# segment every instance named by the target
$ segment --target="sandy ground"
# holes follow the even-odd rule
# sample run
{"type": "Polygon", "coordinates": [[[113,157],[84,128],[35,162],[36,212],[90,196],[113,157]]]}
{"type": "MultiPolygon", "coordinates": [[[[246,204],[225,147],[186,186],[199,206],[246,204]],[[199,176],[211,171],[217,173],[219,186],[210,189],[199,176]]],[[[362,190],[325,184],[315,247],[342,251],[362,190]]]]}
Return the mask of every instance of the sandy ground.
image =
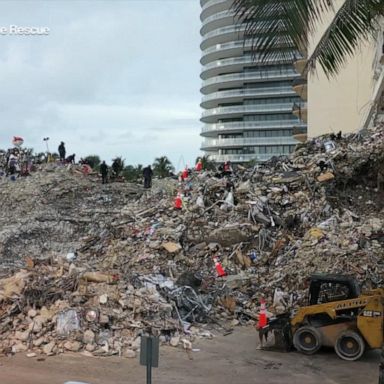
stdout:
{"type": "MultiPolygon", "coordinates": [[[[332,350],[323,351],[313,356],[305,356],[295,352],[288,353],[256,350],[256,334],[253,328],[238,328],[234,333],[227,336],[219,336],[212,340],[203,340],[195,342],[193,347],[201,350],[188,356],[183,350],[170,347],[162,347],[160,351],[160,367],[153,370],[153,384],[211,384],[215,383],[226,384],[232,383],[245,384],[253,383],[268,384],[283,383],[296,384],[337,384],[377,383],[379,355],[377,351],[367,352],[359,362],[348,362],[340,360],[332,350]]],[[[50,357],[40,361],[36,358],[27,358],[22,353],[14,357],[0,359],[0,384],[61,384],[71,380],[83,381],[92,384],[113,384],[146,383],[145,367],[139,365],[138,359],[100,358],[93,358],[72,354],[50,357]]]]}

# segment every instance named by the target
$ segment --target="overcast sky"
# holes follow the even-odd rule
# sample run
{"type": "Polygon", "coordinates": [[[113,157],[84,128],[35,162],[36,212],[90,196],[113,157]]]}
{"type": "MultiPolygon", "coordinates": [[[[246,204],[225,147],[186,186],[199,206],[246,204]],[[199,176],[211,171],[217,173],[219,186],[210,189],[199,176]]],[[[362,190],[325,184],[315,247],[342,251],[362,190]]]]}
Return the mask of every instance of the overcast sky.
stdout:
{"type": "Polygon", "coordinates": [[[1,0],[0,5],[0,27],[8,28],[12,25],[27,27],[49,27],[49,34],[41,36],[0,35],[0,148],[8,148],[14,135],[23,136],[26,147],[32,147],[37,151],[45,151],[44,137],[49,137],[50,149],[56,151],[61,139],[66,143],[67,153],[76,153],[77,157],[98,154],[108,162],[115,156],[122,155],[127,164],[149,164],[156,156],[167,155],[178,168],[184,165],[182,159],[190,164],[200,152],[200,81],[199,18],[200,8],[198,0],[119,0],[7,1],[1,0]]]}

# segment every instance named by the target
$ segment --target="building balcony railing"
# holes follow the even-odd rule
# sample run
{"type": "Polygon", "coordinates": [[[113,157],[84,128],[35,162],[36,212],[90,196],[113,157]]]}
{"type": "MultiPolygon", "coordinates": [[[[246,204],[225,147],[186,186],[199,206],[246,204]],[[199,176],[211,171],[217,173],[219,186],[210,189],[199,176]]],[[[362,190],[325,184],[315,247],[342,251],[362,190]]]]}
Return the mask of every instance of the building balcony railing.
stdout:
{"type": "Polygon", "coordinates": [[[210,47],[202,51],[202,56],[212,53],[229,49],[244,48],[244,47],[249,48],[253,47],[252,46],[252,41],[250,40],[243,41],[241,40],[242,41],[237,41],[219,44],[210,47]]]}
{"type": "Polygon", "coordinates": [[[243,66],[250,66],[254,64],[263,62],[268,63],[291,63],[297,55],[293,50],[287,58],[285,55],[277,55],[272,59],[264,60],[260,55],[256,55],[253,57],[249,55],[219,60],[216,60],[203,66],[201,72],[201,78],[205,79],[209,77],[213,74],[217,74],[221,71],[227,70],[228,71],[235,70],[235,66],[239,67],[241,71],[243,66]]]}
{"type": "Polygon", "coordinates": [[[219,4],[227,1],[229,0],[210,0],[206,2],[202,2],[202,11],[203,11],[208,8],[216,4],[219,4]]]}
{"type": "Polygon", "coordinates": [[[297,120],[266,120],[262,121],[233,122],[210,124],[205,124],[202,128],[202,134],[207,133],[214,133],[216,136],[219,132],[234,131],[254,130],[277,129],[292,129],[296,127],[301,128],[306,131],[306,124],[302,123],[297,120]]]}
{"type": "Polygon", "coordinates": [[[223,85],[227,82],[234,82],[239,81],[246,82],[250,82],[258,80],[264,81],[267,80],[288,79],[292,79],[301,76],[292,69],[288,69],[286,70],[274,70],[255,72],[243,72],[234,74],[230,74],[217,76],[204,80],[202,84],[202,92],[205,87],[216,84],[220,85],[223,84],[223,85]]]}
{"type": "Polygon", "coordinates": [[[247,98],[259,98],[277,96],[287,96],[287,97],[296,95],[295,91],[291,87],[287,86],[288,87],[276,87],[258,88],[240,89],[216,92],[203,96],[200,106],[207,109],[217,107],[219,103],[232,101],[234,102],[241,101],[247,98]]]}
{"type": "Polygon", "coordinates": [[[201,11],[200,15],[200,19],[202,22],[207,18],[213,15],[230,9],[232,5],[234,0],[212,0],[203,5],[201,11]]]}
{"type": "Polygon", "coordinates": [[[206,149],[210,148],[215,149],[215,148],[234,147],[242,147],[264,145],[296,145],[298,142],[291,136],[282,136],[280,137],[259,137],[237,138],[209,139],[207,139],[201,144],[201,149],[206,149]]]}
{"type": "MultiPolygon", "coordinates": [[[[206,41],[215,37],[223,35],[233,34],[234,36],[232,40],[238,40],[243,41],[242,36],[243,38],[246,28],[246,24],[236,24],[234,25],[230,25],[218,28],[217,28],[202,35],[201,49],[205,50],[212,44],[207,44],[206,41]]],[[[285,46],[293,43],[287,42],[287,38],[281,38],[279,42],[281,46],[285,46]]],[[[263,28],[261,24],[259,28],[259,34],[265,30],[267,33],[267,28],[263,28]]],[[[224,41],[225,43],[230,41],[224,41]]],[[[300,52],[300,58],[302,55],[300,52]]]]}
{"type": "Polygon", "coordinates": [[[239,115],[257,113],[285,113],[292,112],[293,108],[293,103],[292,102],[288,103],[281,103],[259,104],[232,106],[220,107],[207,110],[203,112],[201,120],[204,121],[209,122],[212,118],[216,119],[220,116],[227,115],[239,115]]]}
{"type": "Polygon", "coordinates": [[[241,98],[242,97],[265,96],[269,95],[273,96],[284,95],[291,96],[296,94],[292,89],[292,87],[287,86],[285,87],[276,87],[256,88],[242,89],[223,91],[215,92],[208,95],[203,96],[202,103],[209,101],[222,99],[227,98],[237,97],[241,98]]]}
{"type": "Polygon", "coordinates": [[[250,50],[252,46],[252,42],[248,40],[244,41],[243,40],[239,41],[224,43],[220,43],[212,46],[202,51],[202,55],[200,61],[201,65],[205,65],[215,60],[223,59],[243,55],[244,51],[248,49],[250,50]]]}
{"type": "Polygon", "coordinates": [[[210,46],[215,45],[219,43],[225,43],[231,41],[242,41],[244,36],[245,29],[245,25],[233,25],[229,26],[218,28],[212,31],[208,32],[202,36],[202,40],[200,46],[202,50],[206,49],[210,46]]]}
{"type": "Polygon", "coordinates": [[[203,27],[212,22],[218,20],[228,18],[234,18],[235,16],[235,12],[230,10],[225,10],[209,16],[202,21],[202,25],[203,27]]]}
{"type": "MultiPolygon", "coordinates": [[[[234,51],[233,57],[234,55],[235,57],[238,50],[242,54],[246,50],[252,48],[252,40],[240,40],[238,41],[234,41],[216,44],[207,48],[202,51],[201,61],[205,63],[210,62],[209,58],[215,56],[223,55],[227,51],[234,51]]],[[[283,40],[278,47],[283,48],[293,47],[293,45],[283,40]]],[[[297,56],[294,58],[300,57],[299,53],[297,51],[297,56]]]]}

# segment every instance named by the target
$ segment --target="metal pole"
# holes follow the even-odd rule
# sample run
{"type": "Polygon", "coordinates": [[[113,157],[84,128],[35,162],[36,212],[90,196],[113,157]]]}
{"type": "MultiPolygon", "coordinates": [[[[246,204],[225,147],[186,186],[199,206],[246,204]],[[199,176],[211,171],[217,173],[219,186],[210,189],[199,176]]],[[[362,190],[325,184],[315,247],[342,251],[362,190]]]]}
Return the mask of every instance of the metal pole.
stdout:
{"type": "Polygon", "coordinates": [[[147,384],[152,384],[152,342],[152,336],[149,336],[147,339],[147,384]]]}

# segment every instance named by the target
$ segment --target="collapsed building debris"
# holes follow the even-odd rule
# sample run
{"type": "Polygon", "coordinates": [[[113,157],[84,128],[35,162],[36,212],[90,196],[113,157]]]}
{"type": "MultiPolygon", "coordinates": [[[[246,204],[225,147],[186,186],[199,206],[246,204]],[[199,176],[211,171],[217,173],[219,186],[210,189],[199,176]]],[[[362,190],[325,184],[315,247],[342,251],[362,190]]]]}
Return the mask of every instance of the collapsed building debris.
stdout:
{"type": "Polygon", "coordinates": [[[159,334],[163,342],[187,346],[197,337],[212,337],[211,327],[228,332],[234,325],[256,321],[261,296],[265,297],[271,311],[278,312],[303,300],[305,280],[313,272],[341,272],[354,275],[366,287],[382,286],[384,231],[384,192],[380,182],[384,164],[384,127],[380,126],[362,135],[350,135],[325,148],[328,137],[318,138],[299,146],[290,158],[274,158],[267,163],[250,168],[239,167],[232,175],[226,177],[207,171],[193,173],[185,182],[170,179],[155,180],[151,191],[124,182],[101,185],[96,174],[85,175],[76,166],[41,165],[30,176],[11,182],[4,179],[0,185],[0,353],[5,354],[27,351],[30,356],[41,354],[49,355],[70,351],[102,356],[116,354],[133,358],[139,346],[139,336],[146,331],[159,334]],[[182,194],[182,210],[173,210],[173,200],[179,190],[182,194]],[[217,278],[215,261],[225,270],[225,276],[217,278]]]}

